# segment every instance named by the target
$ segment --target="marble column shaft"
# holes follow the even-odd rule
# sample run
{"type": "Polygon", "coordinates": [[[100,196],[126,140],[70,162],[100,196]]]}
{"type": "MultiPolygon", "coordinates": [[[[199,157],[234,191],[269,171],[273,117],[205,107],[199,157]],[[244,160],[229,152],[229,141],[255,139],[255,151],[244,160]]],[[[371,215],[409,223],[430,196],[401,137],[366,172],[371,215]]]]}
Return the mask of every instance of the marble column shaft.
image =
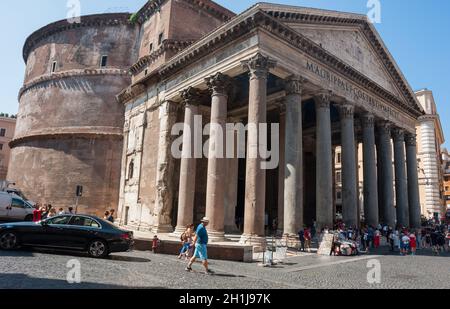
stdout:
{"type": "Polygon", "coordinates": [[[364,181],[363,179],[364,187],[364,209],[365,223],[372,226],[377,226],[379,223],[378,195],[377,172],[375,141],[374,122],[374,116],[370,114],[366,114],[362,116],[363,134],[363,167],[364,181]]]}
{"type": "Polygon", "coordinates": [[[303,78],[299,76],[289,76],[286,82],[286,96],[285,100],[286,108],[285,152],[285,171],[284,175],[285,179],[284,186],[284,235],[292,238],[296,238],[299,230],[303,227],[303,159],[302,100],[302,90],[304,82],[303,78]]]}
{"type": "Polygon", "coordinates": [[[279,234],[284,234],[284,193],[285,171],[285,158],[286,122],[286,116],[285,105],[280,110],[280,138],[279,142],[280,154],[280,161],[278,175],[278,225],[277,229],[279,234]]]}
{"type": "Polygon", "coordinates": [[[242,64],[250,72],[249,99],[248,125],[253,127],[253,132],[248,133],[247,150],[246,187],[245,200],[244,232],[240,242],[257,246],[265,246],[265,212],[266,190],[266,171],[262,167],[262,159],[259,153],[260,149],[267,149],[267,137],[261,138],[261,133],[258,125],[267,123],[267,81],[270,68],[275,66],[275,62],[260,54],[258,54],[242,64]]]}
{"type": "Polygon", "coordinates": [[[331,92],[323,91],[315,96],[316,114],[316,198],[316,218],[317,228],[319,229],[326,227],[332,228],[334,223],[333,212],[333,198],[332,194],[333,190],[332,169],[332,151],[331,128],[330,101],[331,92]]]}
{"type": "Polygon", "coordinates": [[[354,125],[354,106],[350,104],[343,104],[339,106],[340,113],[341,131],[342,161],[342,204],[343,220],[346,225],[350,227],[357,227],[358,223],[357,189],[356,158],[355,134],[354,125]]]}
{"type": "Polygon", "coordinates": [[[238,193],[238,187],[239,165],[239,159],[237,151],[238,139],[238,133],[234,129],[231,133],[234,137],[234,141],[235,152],[233,158],[227,158],[226,179],[225,207],[225,232],[231,234],[238,234],[239,232],[236,223],[236,212],[238,193]]]}
{"type": "Polygon", "coordinates": [[[378,147],[380,147],[378,162],[381,166],[383,180],[382,178],[381,188],[383,191],[382,196],[383,200],[379,201],[381,206],[383,215],[383,223],[395,228],[395,219],[394,196],[393,170],[392,161],[391,127],[391,125],[387,122],[383,122],[378,125],[379,137],[379,143],[378,147]]]}
{"type": "Polygon", "coordinates": [[[408,133],[406,136],[406,151],[407,169],[408,191],[409,210],[410,228],[421,228],[421,214],[419,193],[418,176],[417,154],[416,135],[408,133]]]}
{"type": "Polygon", "coordinates": [[[226,178],[226,129],[227,113],[228,93],[231,81],[229,77],[220,73],[217,73],[206,80],[208,87],[212,91],[211,110],[211,127],[209,143],[207,182],[206,215],[210,220],[208,231],[211,241],[219,241],[224,240],[224,225],[225,207],[224,203],[226,178]]]}
{"type": "Polygon", "coordinates": [[[396,206],[397,224],[405,227],[409,226],[408,194],[407,179],[406,173],[405,150],[405,140],[404,131],[400,129],[395,129],[393,133],[394,147],[394,162],[395,170],[396,206]]]}
{"type": "Polygon", "coordinates": [[[200,98],[200,92],[194,88],[190,87],[181,93],[185,106],[182,154],[180,169],[179,198],[178,203],[178,211],[177,226],[175,232],[176,234],[180,234],[184,232],[187,225],[194,224],[194,206],[196,183],[196,163],[197,161],[194,155],[195,141],[194,135],[195,133],[195,129],[194,124],[195,116],[199,114],[199,110],[198,106],[200,98]]]}

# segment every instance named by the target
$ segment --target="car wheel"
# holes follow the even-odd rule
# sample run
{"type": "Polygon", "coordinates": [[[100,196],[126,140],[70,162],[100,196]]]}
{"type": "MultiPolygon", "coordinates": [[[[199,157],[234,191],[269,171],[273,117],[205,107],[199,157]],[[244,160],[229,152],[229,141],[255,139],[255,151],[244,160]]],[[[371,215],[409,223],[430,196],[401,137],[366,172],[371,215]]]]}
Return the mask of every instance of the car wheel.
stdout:
{"type": "Polygon", "coordinates": [[[18,247],[19,241],[18,236],[13,232],[5,232],[0,235],[0,248],[4,250],[12,250],[18,247]]]}
{"type": "Polygon", "coordinates": [[[27,215],[24,220],[25,222],[29,222],[33,221],[33,215],[27,215]]]}
{"type": "Polygon", "coordinates": [[[102,240],[95,240],[91,242],[88,247],[88,254],[92,257],[97,258],[101,258],[105,257],[109,254],[107,244],[102,240]]]}

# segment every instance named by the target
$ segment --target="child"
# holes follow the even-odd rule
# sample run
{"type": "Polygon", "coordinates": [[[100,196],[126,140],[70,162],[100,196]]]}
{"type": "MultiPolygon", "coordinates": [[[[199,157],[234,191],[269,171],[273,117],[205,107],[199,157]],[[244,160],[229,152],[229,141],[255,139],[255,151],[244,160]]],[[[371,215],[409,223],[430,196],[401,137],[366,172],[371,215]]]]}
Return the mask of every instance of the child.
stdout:
{"type": "Polygon", "coordinates": [[[411,255],[413,255],[414,256],[416,252],[417,245],[417,241],[416,237],[414,233],[411,233],[409,237],[410,241],[409,245],[411,250],[411,255]]]}
{"type": "Polygon", "coordinates": [[[375,231],[374,242],[374,247],[377,248],[381,245],[380,244],[381,234],[379,230],[377,230],[375,231]]]}
{"type": "Polygon", "coordinates": [[[182,243],[182,247],[180,253],[178,257],[180,259],[184,256],[186,259],[190,248],[191,243],[189,241],[188,236],[186,232],[184,232],[181,236],[180,238],[182,243]]]}

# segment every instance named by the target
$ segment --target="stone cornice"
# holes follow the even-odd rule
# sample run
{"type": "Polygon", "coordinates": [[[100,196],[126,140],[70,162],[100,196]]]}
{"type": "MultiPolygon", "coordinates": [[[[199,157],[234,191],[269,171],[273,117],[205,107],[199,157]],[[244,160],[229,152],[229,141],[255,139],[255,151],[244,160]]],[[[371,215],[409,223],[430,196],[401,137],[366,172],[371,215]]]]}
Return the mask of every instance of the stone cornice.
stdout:
{"type": "Polygon", "coordinates": [[[119,75],[128,76],[129,74],[128,70],[118,69],[78,69],[76,70],[72,70],[60,72],[44,75],[32,80],[24,85],[19,91],[18,99],[20,100],[23,94],[28,91],[43,83],[53,81],[57,82],[59,80],[72,77],[85,76],[111,75],[119,75]]]}
{"type": "Polygon", "coordinates": [[[23,48],[23,58],[26,64],[30,52],[39,42],[55,34],[62,32],[83,27],[102,26],[131,25],[129,19],[131,15],[128,13],[113,13],[109,14],[101,14],[81,16],[80,23],[69,23],[67,19],[58,21],[50,24],[36,31],[29,36],[26,41],[23,48]]]}
{"type": "Polygon", "coordinates": [[[15,136],[13,140],[9,144],[10,148],[14,148],[21,144],[26,142],[31,141],[46,139],[59,139],[72,137],[83,138],[114,138],[121,139],[123,136],[123,129],[118,127],[64,127],[62,128],[52,128],[44,129],[40,130],[30,131],[25,134],[15,136]]]}
{"type": "Polygon", "coordinates": [[[361,87],[370,91],[385,99],[395,106],[400,107],[411,115],[416,118],[423,115],[423,111],[416,103],[414,98],[406,103],[349,65],[314,42],[260,9],[259,5],[255,5],[246,11],[210,33],[175,56],[151,76],[147,76],[144,80],[139,82],[143,82],[157,76],[160,81],[169,77],[190,64],[208,55],[232,41],[242,36],[247,35],[253,30],[258,29],[263,29],[283,40],[300,50],[309,56],[330,67],[361,87]]]}
{"type": "Polygon", "coordinates": [[[176,52],[179,52],[195,42],[195,40],[189,40],[181,41],[166,39],[162,43],[159,49],[148,55],[141,57],[130,69],[130,73],[135,74],[139,73],[139,72],[157,59],[167,51],[172,50],[176,52]]]}
{"type": "MultiPolygon", "coordinates": [[[[236,14],[223,7],[211,1],[207,0],[182,0],[192,5],[197,9],[207,13],[220,19],[224,21],[228,20],[236,14]]],[[[137,22],[142,24],[152,16],[156,12],[160,12],[161,6],[165,4],[168,0],[149,0],[136,14],[137,22]]]]}

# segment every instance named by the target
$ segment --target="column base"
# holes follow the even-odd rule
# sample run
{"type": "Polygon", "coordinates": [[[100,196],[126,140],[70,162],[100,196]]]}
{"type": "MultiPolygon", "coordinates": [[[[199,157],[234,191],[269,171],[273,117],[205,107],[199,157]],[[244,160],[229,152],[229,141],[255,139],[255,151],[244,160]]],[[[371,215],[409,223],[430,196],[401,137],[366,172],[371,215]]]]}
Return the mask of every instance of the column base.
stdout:
{"type": "Polygon", "coordinates": [[[173,233],[174,231],[173,227],[170,225],[162,225],[158,226],[154,226],[151,228],[151,232],[157,234],[166,234],[173,233]]]}
{"type": "Polygon", "coordinates": [[[298,249],[300,246],[299,236],[298,235],[290,234],[285,234],[284,233],[283,238],[286,243],[286,246],[289,248],[293,248],[298,249]]]}
{"type": "Polygon", "coordinates": [[[250,245],[254,247],[254,249],[259,250],[265,250],[267,245],[267,241],[265,237],[255,235],[243,234],[240,239],[239,243],[245,245],[250,245]]]}
{"type": "Polygon", "coordinates": [[[225,234],[224,232],[210,231],[208,229],[208,237],[209,241],[213,243],[216,242],[222,242],[226,241],[225,234]]]}
{"type": "Polygon", "coordinates": [[[186,227],[181,226],[177,226],[173,232],[168,236],[175,238],[180,238],[181,235],[186,231],[186,227]]]}

